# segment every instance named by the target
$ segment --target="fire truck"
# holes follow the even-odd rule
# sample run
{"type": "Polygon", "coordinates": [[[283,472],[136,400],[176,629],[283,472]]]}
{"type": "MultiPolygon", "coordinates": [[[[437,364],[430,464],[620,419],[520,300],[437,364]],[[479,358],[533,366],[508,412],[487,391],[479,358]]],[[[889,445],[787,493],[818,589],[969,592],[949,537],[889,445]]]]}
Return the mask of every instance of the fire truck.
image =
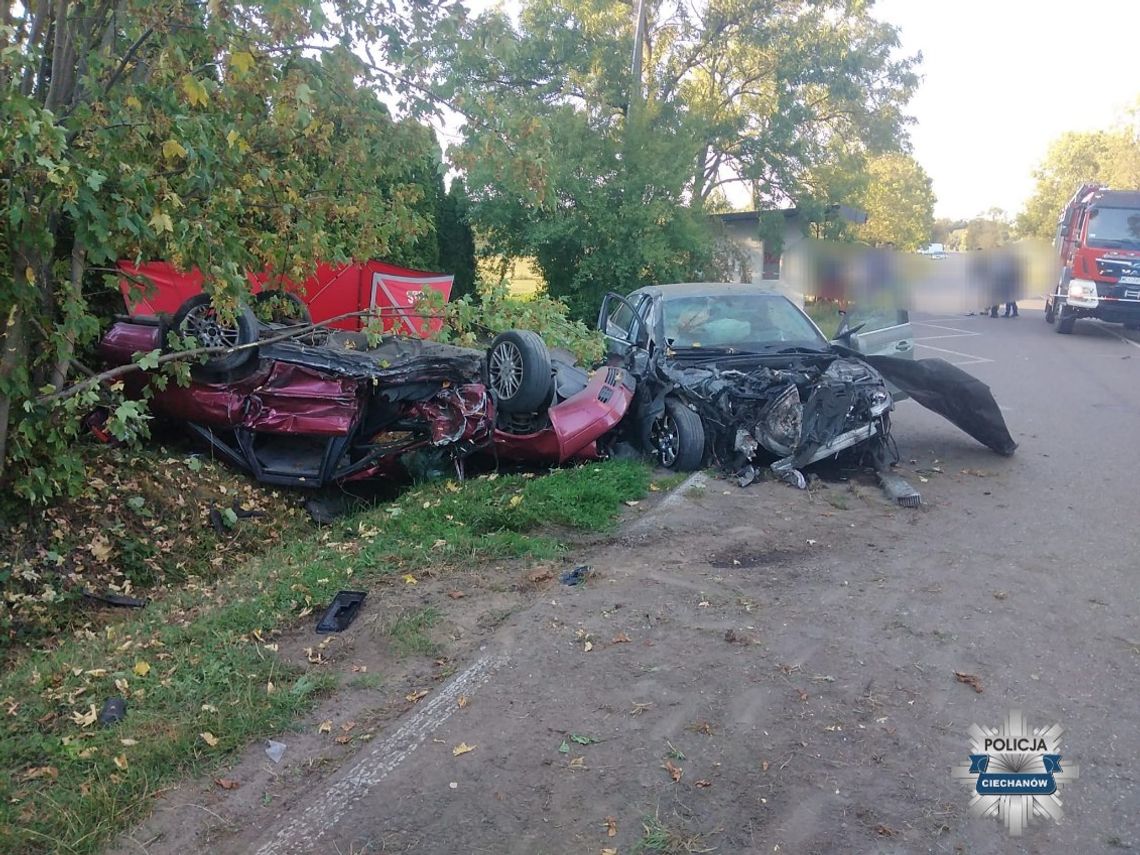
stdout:
{"type": "Polygon", "coordinates": [[[1058,284],[1046,303],[1045,319],[1061,334],[1070,334],[1078,318],[1094,318],[1113,323],[1120,323],[1131,329],[1140,329],[1140,191],[1112,190],[1097,184],[1084,184],[1066,205],[1059,220],[1054,243],[1062,269],[1058,284]]]}

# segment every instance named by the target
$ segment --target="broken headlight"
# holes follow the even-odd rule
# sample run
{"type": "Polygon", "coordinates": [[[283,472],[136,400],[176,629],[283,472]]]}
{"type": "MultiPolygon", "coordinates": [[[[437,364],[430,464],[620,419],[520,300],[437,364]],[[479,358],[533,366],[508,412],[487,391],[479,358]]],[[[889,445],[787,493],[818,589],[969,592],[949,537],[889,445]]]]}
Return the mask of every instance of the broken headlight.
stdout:
{"type": "Polygon", "coordinates": [[[870,395],[870,408],[872,416],[876,416],[891,408],[892,401],[889,392],[885,389],[877,389],[870,395]]]}
{"type": "Polygon", "coordinates": [[[768,406],[755,430],[755,435],[762,445],[770,451],[781,456],[789,456],[800,443],[803,423],[803,409],[797,388],[793,385],[789,385],[768,406]]]}

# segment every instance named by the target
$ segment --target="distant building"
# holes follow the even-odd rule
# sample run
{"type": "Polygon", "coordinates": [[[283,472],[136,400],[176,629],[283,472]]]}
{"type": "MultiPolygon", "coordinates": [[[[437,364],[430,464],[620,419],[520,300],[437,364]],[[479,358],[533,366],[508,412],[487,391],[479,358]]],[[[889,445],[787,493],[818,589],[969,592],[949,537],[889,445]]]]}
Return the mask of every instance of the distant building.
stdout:
{"type": "MultiPolygon", "coordinates": [[[[813,221],[796,207],[766,211],[747,211],[710,215],[722,225],[724,242],[722,257],[731,271],[734,281],[755,282],[780,279],[781,255],[806,238],[813,221]],[[760,223],[763,216],[783,215],[781,247],[766,247],[760,236],[760,223]]],[[[866,212],[844,205],[836,204],[827,208],[825,220],[839,220],[859,224],[865,223],[868,219],[866,212]]]]}

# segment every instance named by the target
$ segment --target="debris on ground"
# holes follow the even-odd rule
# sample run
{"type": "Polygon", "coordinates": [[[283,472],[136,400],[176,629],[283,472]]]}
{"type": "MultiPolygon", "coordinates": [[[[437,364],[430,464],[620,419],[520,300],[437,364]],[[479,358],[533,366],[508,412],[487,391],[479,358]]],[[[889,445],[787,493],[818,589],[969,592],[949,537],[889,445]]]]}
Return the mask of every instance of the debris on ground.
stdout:
{"type": "Polygon", "coordinates": [[[921,507],[921,495],[904,479],[895,473],[884,470],[878,470],[876,474],[882,489],[891,500],[903,507],[921,507]]]}
{"type": "Polygon", "coordinates": [[[594,573],[591,565],[582,565],[566,572],[560,577],[560,581],[563,585],[572,586],[576,586],[581,584],[594,573]]]}
{"type": "Polygon", "coordinates": [[[981,680],[978,676],[962,672],[954,671],[955,677],[958,682],[968,685],[978,693],[982,693],[984,690],[981,680]]]}
{"type": "Polygon", "coordinates": [[[315,630],[318,633],[340,632],[347,628],[355,619],[366,596],[366,592],[360,591],[342,591],[338,592],[318,623],[315,630]]]}
{"type": "Polygon", "coordinates": [[[287,747],[285,743],[278,742],[273,740],[267,740],[265,751],[266,755],[275,763],[280,763],[287,747]]]}
{"type": "Polygon", "coordinates": [[[104,704],[98,716],[98,720],[101,726],[107,727],[116,724],[124,719],[126,714],[126,702],[123,698],[115,696],[107,699],[104,704]]]}

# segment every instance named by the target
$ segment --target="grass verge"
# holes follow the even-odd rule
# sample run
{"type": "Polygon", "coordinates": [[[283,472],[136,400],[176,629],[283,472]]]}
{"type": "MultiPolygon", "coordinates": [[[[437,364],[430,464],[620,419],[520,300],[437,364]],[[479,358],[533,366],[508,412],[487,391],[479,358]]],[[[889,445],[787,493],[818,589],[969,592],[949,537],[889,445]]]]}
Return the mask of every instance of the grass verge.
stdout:
{"type": "MultiPolygon", "coordinates": [[[[176,780],[215,768],[250,741],[280,731],[335,685],[332,676],[313,676],[283,664],[269,643],[275,631],[306,618],[344,587],[365,587],[385,576],[502,557],[551,557],[566,549],[557,529],[604,530],[613,528],[624,502],[644,496],[650,484],[649,467],[635,461],[615,461],[556,471],[546,477],[488,475],[461,485],[449,482],[420,486],[392,503],[345,520],[312,536],[273,546],[261,557],[238,564],[211,585],[193,583],[116,624],[59,637],[50,649],[28,651],[0,682],[0,852],[93,853],[148,813],[152,795],[176,780]],[[95,718],[105,698],[124,697],[129,711],[121,723],[104,729],[95,718]]],[[[405,616],[395,638],[412,652],[430,644],[431,609],[405,616]]]]}

